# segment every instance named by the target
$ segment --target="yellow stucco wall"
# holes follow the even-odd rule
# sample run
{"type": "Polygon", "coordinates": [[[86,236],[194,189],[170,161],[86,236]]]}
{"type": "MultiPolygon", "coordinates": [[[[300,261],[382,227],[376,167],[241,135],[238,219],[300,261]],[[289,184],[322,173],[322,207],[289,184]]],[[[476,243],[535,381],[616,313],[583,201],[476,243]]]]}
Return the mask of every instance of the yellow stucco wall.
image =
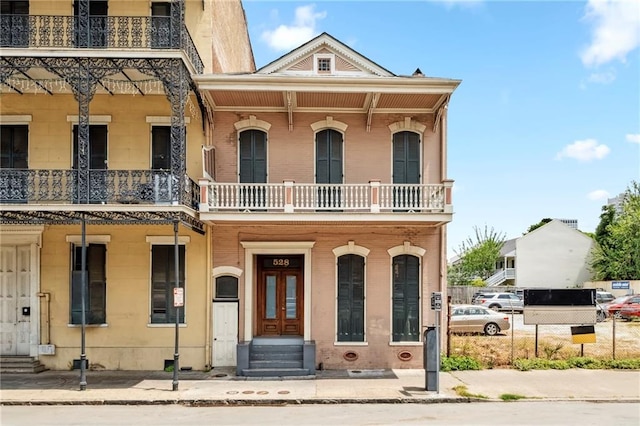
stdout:
{"type": "MultiPolygon", "coordinates": [[[[108,128],[108,170],[124,170],[149,169],[151,162],[151,123],[147,123],[147,117],[170,117],[171,111],[169,103],[164,95],[149,95],[145,96],[133,95],[96,95],[90,105],[90,114],[93,118],[91,124],[106,124],[108,128]],[[97,116],[109,117],[107,121],[97,116]]],[[[0,104],[0,115],[31,115],[29,126],[29,167],[33,169],[69,169],[72,164],[72,131],[74,123],[68,117],[78,115],[78,104],[72,95],[63,95],[27,94],[23,95],[3,94],[0,104]]],[[[190,121],[186,126],[187,136],[187,173],[195,180],[202,175],[202,165],[201,147],[204,143],[204,133],[202,127],[202,119],[198,108],[187,108],[187,116],[190,121]]],[[[197,105],[194,99],[191,105],[197,105]]]]}
{"type": "MultiPolygon", "coordinates": [[[[205,67],[204,73],[217,72],[249,72],[254,70],[253,56],[249,40],[244,12],[240,0],[185,0],[185,24],[203,62],[205,67]]],[[[108,0],[108,16],[151,16],[151,0],[108,0]]],[[[64,1],[58,0],[39,0],[30,2],[30,15],[58,15],[69,16],[73,14],[73,0],[64,1]]]]}
{"type": "MultiPolygon", "coordinates": [[[[164,366],[164,360],[173,360],[175,324],[150,325],[150,256],[151,244],[146,241],[146,236],[165,236],[173,238],[173,225],[149,225],[107,226],[87,225],[87,241],[95,235],[108,235],[110,240],[106,245],[106,324],[102,326],[87,326],[86,331],[86,352],[91,368],[117,370],[161,370],[164,366]]],[[[67,242],[67,237],[80,235],[80,226],[48,225],[44,230],[41,253],[41,292],[50,294],[51,344],[56,346],[55,356],[41,356],[41,360],[49,369],[70,369],[74,359],[80,358],[81,327],[69,325],[70,287],[70,254],[71,244],[67,242]]],[[[186,326],[180,327],[180,365],[202,370],[208,362],[205,358],[205,325],[208,297],[207,283],[206,236],[198,234],[181,226],[178,233],[181,237],[188,236],[190,240],[185,247],[186,271],[185,311],[186,326]]]]}

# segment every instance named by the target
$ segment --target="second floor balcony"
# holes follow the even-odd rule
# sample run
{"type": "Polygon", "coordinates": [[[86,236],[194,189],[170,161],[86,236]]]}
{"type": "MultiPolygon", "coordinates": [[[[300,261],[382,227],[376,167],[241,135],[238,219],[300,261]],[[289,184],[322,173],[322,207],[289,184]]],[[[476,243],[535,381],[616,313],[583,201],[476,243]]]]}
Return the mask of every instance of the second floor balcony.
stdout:
{"type": "Polygon", "coordinates": [[[198,209],[200,191],[195,182],[186,176],[182,180],[165,171],[155,170],[89,170],[84,177],[76,170],[52,170],[0,169],[0,202],[3,206],[31,204],[38,205],[76,205],[83,204],[106,205],[129,205],[134,209],[135,205],[178,206],[185,206],[192,209],[198,209]]]}
{"type": "MultiPolygon", "coordinates": [[[[175,25],[170,17],[160,16],[90,16],[86,29],[81,26],[76,16],[49,15],[20,15],[2,14],[0,18],[0,46],[5,50],[3,54],[10,53],[4,48],[42,48],[59,50],[80,48],[89,49],[125,50],[127,51],[152,49],[157,50],[177,50],[183,52],[196,74],[201,74],[204,69],[203,62],[185,25],[175,25]]],[[[79,56],[86,56],[86,49],[79,56]]]]}
{"type": "Polygon", "coordinates": [[[249,219],[250,214],[255,213],[250,220],[260,220],[261,215],[266,216],[272,214],[269,219],[296,220],[306,216],[306,220],[313,220],[321,214],[340,214],[344,217],[365,214],[366,220],[387,220],[394,217],[401,221],[411,216],[411,221],[416,220],[442,222],[449,222],[453,211],[451,201],[452,180],[439,184],[390,184],[373,181],[366,184],[317,184],[286,181],[280,184],[270,183],[219,183],[206,180],[200,180],[201,195],[200,212],[203,220],[238,220],[249,219]],[[239,212],[247,215],[238,217],[239,212]]]}

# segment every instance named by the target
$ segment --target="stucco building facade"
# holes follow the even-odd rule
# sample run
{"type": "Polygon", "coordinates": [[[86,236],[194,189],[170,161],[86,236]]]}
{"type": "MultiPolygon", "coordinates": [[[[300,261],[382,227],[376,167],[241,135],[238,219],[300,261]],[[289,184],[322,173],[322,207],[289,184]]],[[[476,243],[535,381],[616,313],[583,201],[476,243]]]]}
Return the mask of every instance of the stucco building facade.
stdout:
{"type": "Polygon", "coordinates": [[[440,314],[429,309],[430,294],[446,290],[446,226],[453,218],[452,184],[447,173],[447,106],[460,81],[421,75],[398,76],[324,33],[256,71],[240,1],[75,1],[15,1],[2,17],[2,57],[8,65],[0,75],[1,90],[2,164],[0,169],[1,325],[0,343],[3,357],[27,357],[51,369],[74,369],[80,363],[90,369],[159,370],[173,363],[175,331],[179,329],[180,365],[198,369],[235,365],[240,375],[310,375],[317,368],[421,368],[423,331],[440,314]]]}

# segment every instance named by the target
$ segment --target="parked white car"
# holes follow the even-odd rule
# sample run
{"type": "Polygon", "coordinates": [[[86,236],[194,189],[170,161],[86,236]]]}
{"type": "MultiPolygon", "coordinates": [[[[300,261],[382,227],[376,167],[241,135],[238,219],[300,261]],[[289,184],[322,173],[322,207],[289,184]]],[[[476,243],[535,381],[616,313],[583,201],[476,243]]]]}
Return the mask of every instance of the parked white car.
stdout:
{"type": "Polygon", "coordinates": [[[495,293],[485,294],[483,296],[478,298],[475,303],[496,311],[523,312],[524,308],[523,304],[523,300],[513,293],[503,292],[499,292],[495,293]]]}

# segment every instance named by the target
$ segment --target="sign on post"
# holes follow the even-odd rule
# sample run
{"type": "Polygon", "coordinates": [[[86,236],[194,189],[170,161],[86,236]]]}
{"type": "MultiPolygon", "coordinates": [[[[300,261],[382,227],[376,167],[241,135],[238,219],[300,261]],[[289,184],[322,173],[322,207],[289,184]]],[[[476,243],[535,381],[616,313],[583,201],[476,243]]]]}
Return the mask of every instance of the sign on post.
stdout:
{"type": "Polygon", "coordinates": [[[184,306],[184,289],[182,288],[174,288],[173,291],[174,307],[180,307],[184,306]]]}
{"type": "Polygon", "coordinates": [[[432,292],[431,295],[431,310],[437,311],[441,311],[442,309],[442,292],[432,292]]]}

